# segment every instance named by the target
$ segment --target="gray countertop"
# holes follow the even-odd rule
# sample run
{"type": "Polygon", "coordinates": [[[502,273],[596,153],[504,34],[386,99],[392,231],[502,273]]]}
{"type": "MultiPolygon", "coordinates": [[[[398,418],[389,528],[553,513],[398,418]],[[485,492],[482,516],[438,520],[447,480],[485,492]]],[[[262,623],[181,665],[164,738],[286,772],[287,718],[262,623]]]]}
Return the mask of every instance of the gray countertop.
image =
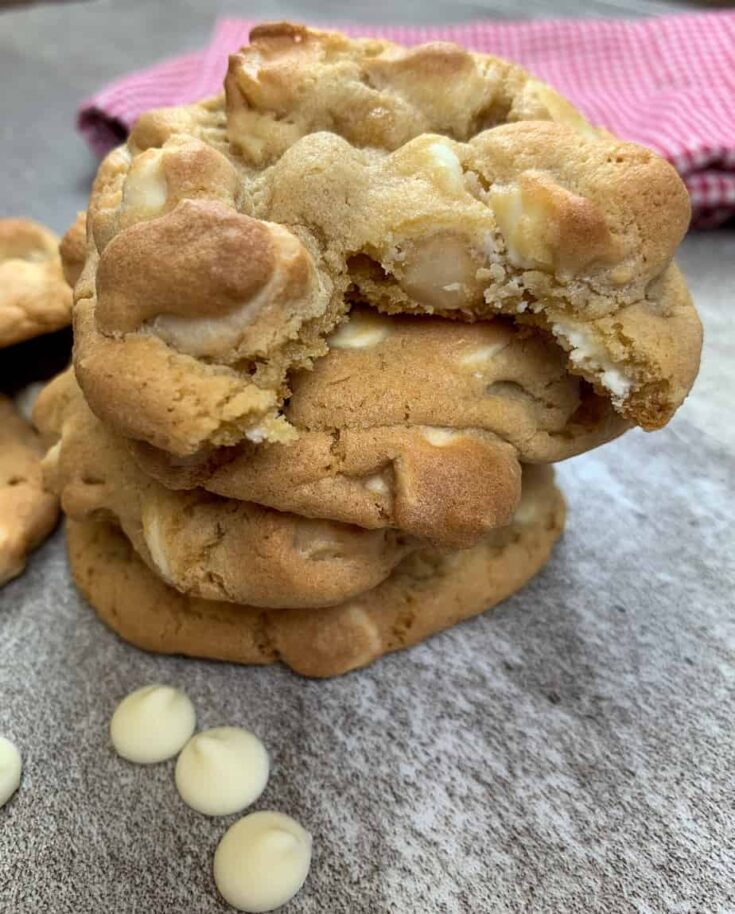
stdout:
{"type": "MultiPolygon", "coordinates": [[[[145,769],[123,763],[110,749],[106,726],[117,700],[139,684],[160,679],[183,686],[197,705],[201,726],[240,722],[260,734],[273,756],[273,777],[256,808],[276,808],[296,816],[314,835],[314,861],[307,885],[286,910],[295,914],[474,912],[481,914],[723,914],[735,912],[733,798],[735,643],[734,431],[735,343],[731,305],[735,232],[691,234],[680,252],[707,330],[703,368],[694,392],[668,429],[651,436],[638,432],[559,468],[570,508],[567,532],[549,565],[527,588],[495,612],[333,682],[308,682],[281,668],[254,669],[146,655],[121,643],[99,623],[69,583],[61,530],[35,555],[25,576],[0,591],[0,732],[16,740],[26,760],[21,790],[0,813],[0,913],[225,912],[211,879],[212,851],[231,820],[200,817],[179,802],[169,763],[145,769]]],[[[204,42],[217,11],[275,18],[437,21],[519,13],[511,2],[295,3],[103,2],[0,12],[0,213],[32,215],[62,230],[83,204],[95,163],[72,128],[78,100],[115,75],[204,42]]],[[[585,3],[584,14],[628,15],[682,8],[669,3],[611,2],[585,3]]],[[[523,4],[524,15],[580,12],[575,3],[537,3],[523,4]]]]}

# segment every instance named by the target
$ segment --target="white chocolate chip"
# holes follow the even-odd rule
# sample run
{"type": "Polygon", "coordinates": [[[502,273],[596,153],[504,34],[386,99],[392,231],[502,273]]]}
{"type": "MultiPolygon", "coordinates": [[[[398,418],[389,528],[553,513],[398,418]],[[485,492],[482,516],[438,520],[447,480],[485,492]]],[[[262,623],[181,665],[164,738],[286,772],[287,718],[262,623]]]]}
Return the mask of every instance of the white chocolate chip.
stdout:
{"type": "Polygon", "coordinates": [[[130,761],[142,764],[156,763],[170,758],[177,754],[190,738],[194,731],[196,720],[195,710],[189,698],[180,690],[162,684],[154,684],[137,689],[120,702],[113,715],[110,725],[110,733],[113,746],[120,756],[130,761]]]}
{"type": "Polygon", "coordinates": [[[57,467],[60,459],[62,447],[62,442],[61,439],[49,448],[42,460],[43,469],[51,471],[57,467]]]}
{"type": "MultiPolygon", "coordinates": [[[[273,232],[278,248],[277,264],[267,283],[246,301],[228,313],[215,317],[189,317],[173,314],[160,314],[144,325],[143,330],[156,335],[178,350],[197,357],[217,358],[223,356],[239,345],[245,332],[258,318],[267,307],[280,301],[289,282],[289,272],[291,265],[302,253],[302,247],[297,238],[281,227],[274,227],[273,232]]],[[[303,296],[308,297],[315,289],[310,281],[304,285],[303,296]]],[[[312,274],[311,281],[316,283],[316,279],[312,274]]],[[[298,300],[293,303],[298,309],[298,300]]]]}
{"type": "Polygon", "coordinates": [[[516,183],[502,186],[492,186],[489,195],[489,204],[494,213],[501,233],[504,239],[508,258],[513,265],[526,269],[550,269],[553,265],[553,254],[543,235],[550,216],[548,208],[542,200],[526,192],[516,183]]]}
{"type": "Polygon", "coordinates": [[[227,902],[239,910],[255,914],[271,911],[287,902],[299,891],[306,879],[311,864],[312,836],[294,819],[280,812],[260,811],[245,816],[229,828],[218,845],[214,859],[214,879],[220,893],[227,902]]]}
{"type": "Polygon", "coordinates": [[[422,431],[423,438],[434,447],[442,447],[446,446],[462,437],[462,433],[453,429],[436,427],[425,427],[422,431]]]}
{"type": "Polygon", "coordinates": [[[529,525],[535,522],[539,514],[539,507],[536,501],[531,498],[524,498],[520,503],[513,515],[512,522],[521,525],[529,525]]]}
{"type": "Polygon", "coordinates": [[[167,553],[167,546],[163,530],[161,515],[153,501],[144,503],[141,514],[141,520],[144,540],[152,561],[160,575],[165,581],[172,583],[172,572],[167,553]]]}
{"type": "Polygon", "coordinates": [[[257,424],[249,428],[245,433],[245,437],[250,441],[257,444],[261,443],[266,440],[267,434],[267,425],[260,423],[262,424],[257,424]]]}
{"type": "Polygon", "coordinates": [[[175,770],[175,784],[184,802],[195,810],[208,816],[227,815],[240,811],[257,800],[265,788],[269,774],[269,760],[267,752],[261,741],[250,731],[237,727],[218,727],[197,734],[190,739],[179,756],[175,770]]]}
{"type": "Polygon", "coordinates": [[[153,218],[161,214],[166,204],[168,193],[167,183],[161,168],[163,152],[159,149],[149,149],[134,159],[124,184],[122,195],[122,208],[135,216],[135,221],[153,218]]]}
{"type": "Polygon", "coordinates": [[[20,754],[14,743],[5,737],[0,736],[0,807],[4,806],[19,787],[22,769],[22,762],[20,754]]]}
{"type": "Polygon", "coordinates": [[[379,315],[366,312],[358,312],[351,315],[327,340],[329,347],[336,349],[361,349],[375,346],[387,338],[390,334],[390,320],[379,315]]]}
{"type": "Polygon", "coordinates": [[[602,343],[580,327],[560,322],[552,325],[552,331],[556,337],[572,348],[567,354],[573,365],[583,371],[593,374],[600,383],[610,392],[613,402],[618,405],[628,397],[634,382],[611,360],[602,343]]]}
{"type": "Polygon", "coordinates": [[[493,359],[509,345],[511,339],[504,339],[495,343],[472,350],[463,356],[460,360],[460,364],[466,367],[475,368],[489,364],[493,359]]]}
{"type": "Polygon", "coordinates": [[[379,473],[366,477],[363,481],[365,488],[372,493],[383,496],[388,496],[391,491],[383,473],[379,473]]]}
{"type": "Polygon", "coordinates": [[[344,609],[342,613],[342,621],[349,632],[349,669],[355,669],[365,665],[373,660],[384,652],[383,642],[380,631],[375,621],[364,608],[358,605],[352,605],[344,609]]]}
{"type": "Polygon", "coordinates": [[[431,144],[428,148],[434,168],[440,172],[438,176],[445,189],[455,192],[460,192],[465,190],[463,170],[460,161],[448,144],[438,141],[431,144]]]}

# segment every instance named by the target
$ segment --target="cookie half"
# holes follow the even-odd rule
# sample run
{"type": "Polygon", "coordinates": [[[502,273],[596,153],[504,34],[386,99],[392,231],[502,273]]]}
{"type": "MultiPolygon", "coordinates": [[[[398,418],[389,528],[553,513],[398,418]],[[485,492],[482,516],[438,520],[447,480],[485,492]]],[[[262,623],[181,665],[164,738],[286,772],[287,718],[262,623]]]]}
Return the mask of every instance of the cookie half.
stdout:
{"type": "Polygon", "coordinates": [[[251,607],[187,597],[163,583],[139,558],[125,536],[113,524],[91,520],[66,522],[70,565],[76,583],[102,620],[124,639],[143,649],[248,664],[266,664],[281,661],[306,677],[332,677],[366,665],[383,655],[418,643],[433,634],[490,608],[522,587],[546,562],[564,527],[564,503],[549,467],[525,467],[523,497],[511,525],[496,531],[471,549],[447,553],[425,550],[407,557],[382,584],[362,596],[327,609],[264,611],[251,607]]]}

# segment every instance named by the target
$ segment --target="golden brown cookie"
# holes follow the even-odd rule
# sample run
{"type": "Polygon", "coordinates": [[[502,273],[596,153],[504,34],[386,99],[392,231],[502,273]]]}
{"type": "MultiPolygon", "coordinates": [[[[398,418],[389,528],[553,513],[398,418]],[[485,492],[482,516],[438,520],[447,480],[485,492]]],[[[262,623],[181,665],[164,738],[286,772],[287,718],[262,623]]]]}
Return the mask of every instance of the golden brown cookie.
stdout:
{"type": "Polygon", "coordinates": [[[519,66],[497,57],[473,53],[449,42],[437,41],[408,49],[381,38],[350,39],[341,33],[321,31],[286,22],[269,22],[252,29],[249,45],[231,57],[225,82],[228,135],[247,163],[260,167],[275,160],[305,135],[325,131],[337,133],[355,146],[395,150],[422,133],[440,133],[462,141],[499,124],[522,120],[549,120],[572,124],[585,134],[598,134],[571,104],[519,66]]]}
{"type": "Polygon", "coordinates": [[[262,177],[270,219],[308,224],[331,244],[330,257],[345,259],[353,296],[388,312],[424,312],[462,320],[482,319],[502,312],[517,322],[537,324],[554,335],[568,354],[568,368],[593,384],[627,419],[650,429],[666,422],[691,387],[698,366],[702,330],[680,273],[671,259],[689,221],[687,192],[671,166],[648,151],[608,138],[584,137],[571,128],[545,121],[501,125],[461,144],[437,135],[422,135],[391,153],[354,148],[333,133],[312,134],[292,146],[262,177]],[[318,159],[320,170],[308,167],[318,159]]]}
{"type": "Polygon", "coordinates": [[[145,566],[120,530],[107,522],[69,520],[67,526],[69,557],[75,582],[103,621],[128,642],[148,650],[249,664],[265,664],[280,660],[302,675],[317,677],[335,676],[366,665],[384,654],[413,645],[435,633],[494,606],[525,584],[548,560],[552,547],[564,528],[564,504],[549,467],[531,467],[524,470],[524,497],[511,525],[493,533],[471,549],[451,553],[419,552],[407,557],[384,582],[371,591],[335,607],[324,609],[267,611],[245,606],[186,597],[165,584],[145,566]]]}
{"type": "Polygon", "coordinates": [[[338,290],[326,270],[319,268],[312,250],[289,228],[252,217],[242,210],[243,187],[234,162],[211,146],[189,136],[171,137],[161,149],[149,149],[134,158],[124,149],[116,150],[101,166],[90,202],[87,262],[76,288],[75,328],[77,376],[95,413],[122,432],[184,456],[207,444],[226,445],[243,439],[288,441],[294,434],[276,412],[285,391],[285,370],[324,352],[323,334],[343,311],[344,282],[338,290]],[[130,371],[138,376],[134,391],[130,384],[130,371]]]}
{"type": "Polygon", "coordinates": [[[60,496],[64,513],[76,520],[98,517],[115,518],[146,563],[169,584],[189,595],[269,607],[309,607],[334,605],[378,585],[416,544],[399,532],[387,528],[373,530],[280,512],[242,501],[221,498],[201,491],[171,492],[138,469],[122,440],[103,426],[86,405],[70,370],[53,381],[40,395],[34,410],[34,420],[51,447],[43,463],[47,487],[60,496]]]}
{"type": "Polygon", "coordinates": [[[285,445],[244,445],[207,454],[199,460],[182,460],[139,442],[130,444],[139,466],[171,489],[202,487],[214,493],[312,517],[323,517],[369,528],[394,527],[439,546],[458,548],[472,545],[489,530],[509,522],[520,494],[520,462],[558,462],[609,440],[627,427],[607,400],[596,395],[588,384],[566,371],[564,354],[551,340],[534,330],[521,330],[499,319],[470,324],[423,317],[381,316],[370,309],[355,308],[347,321],[328,339],[329,353],[309,371],[300,372],[291,379],[292,395],[284,413],[299,434],[295,442],[285,445]]]}
{"type": "Polygon", "coordinates": [[[226,84],[229,139],[246,162],[255,168],[283,158],[268,181],[274,197],[269,217],[290,222],[289,212],[338,243],[340,255],[356,258],[350,273],[364,297],[390,308],[482,313],[484,304],[513,315],[525,312],[553,331],[570,354],[570,366],[610,395],[622,413],[647,428],[663,424],[682,400],[696,375],[702,331],[679,274],[660,282],[689,220],[689,197],[672,167],[649,151],[593,129],[565,99],[514,64],[440,42],[408,49],[377,39],[356,40],[287,23],[270,23],[252,30],[250,45],[231,58],[226,84]],[[360,156],[363,148],[387,150],[376,170],[373,156],[360,156]],[[337,237],[344,215],[349,237],[337,237]],[[329,130],[306,144],[299,140],[329,130]]]}
{"type": "Polygon", "coordinates": [[[82,211],[77,214],[76,219],[63,236],[59,245],[59,250],[64,276],[69,286],[73,289],[84,267],[86,258],[86,211],[82,211]]]}
{"type": "Polygon", "coordinates": [[[58,249],[58,238],[46,228],[29,219],[0,219],[0,347],[5,347],[58,329],[70,323],[72,300],[71,292],[64,280],[58,249]]]}
{"type": "Polygon", "coordinates": [[[665,423],[690,389],[698,362],[702,330],[672,256],[688,224],[687,192],[672,167],[653,153],[596,130],[554,92],[512,64],[440,43],[408,50],[378,39],[361,41],[281,23],[255,28],[250,46],[231,58],[225,96],[185,108],[152,112],[140,118],[126,146],[113,152],[100,168],[90,203],[87,262],[76,289],[74,365],[92,410],[123,434],[184,458],[244,440],[285,442],[296,434],[278,411],[288,393],[287,374],[326,353],[324,340],[356,298],[387,312],[420,312],[467,321],[503,315],[547,329],[567,353],[568,368],[591,383],[627,419],[651,429],[665,423]]]}
{"type": "Polygon", "coordinates": [[[0,397],[0,586],[21,573],[24,568],[28,554],[44,540],[55,526],[58,515],[58,502],[56,497],[44,490],[41,462],[44,452],[43,445],[34,431],[20,416],[8,398],[0,397]]]}

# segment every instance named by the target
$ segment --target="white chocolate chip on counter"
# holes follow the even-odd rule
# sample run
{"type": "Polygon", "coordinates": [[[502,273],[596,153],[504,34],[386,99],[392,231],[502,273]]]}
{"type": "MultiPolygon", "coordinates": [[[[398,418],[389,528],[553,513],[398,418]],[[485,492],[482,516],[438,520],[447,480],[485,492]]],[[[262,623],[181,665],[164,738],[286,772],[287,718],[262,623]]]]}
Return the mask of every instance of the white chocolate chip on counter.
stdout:
{"type": "Polygon", "coordinates": [[[181,797],[194,810],[209,816],[228,815],[240,811],[258,799],[267,784],[269,773],[269,758],[263,743],[250,731],[238,727],[226,726],[211,729],[197,734],[190,739],[178,758],[175,771],[175,783],[181,797]]]}
{"type": "Polygon", "coordinates": [[[19,787],[22,768],[21,756],[15,744],[5,737],[0,736],[0,807],[4,806],[19,787]]]}
{"type": "Polygon", "coordinates": [[[337,349],[359,349],[372,347],[386,339],[390,332],[390,321],[377,314],[361,312],[352,315],[327,340],[329,347],[337,349]]]}
{"type": "Polygon", "coordinates": [[[218,890],[227,902],[239,910],[254,914],[271,911],[286,903],[298,892],[307,877],[311,862],[312,836],[294,819],[282,813],[271,811],[259,811],[245,816],[229,828],[218,845],[214,859],[214,877],[218,890]]]}
{"type": "Polygon", "coordinates": [[[154,684],[137,689],[120,702],[113,715],[110,725],[110,734],[113,745],[118,754],[129,761],[142,764],[156,763],[171,758],[178,753],[191,737],[195,729],[196,717],[194,706],[188,697],[181,691],[168,685],[154,684]]]}

